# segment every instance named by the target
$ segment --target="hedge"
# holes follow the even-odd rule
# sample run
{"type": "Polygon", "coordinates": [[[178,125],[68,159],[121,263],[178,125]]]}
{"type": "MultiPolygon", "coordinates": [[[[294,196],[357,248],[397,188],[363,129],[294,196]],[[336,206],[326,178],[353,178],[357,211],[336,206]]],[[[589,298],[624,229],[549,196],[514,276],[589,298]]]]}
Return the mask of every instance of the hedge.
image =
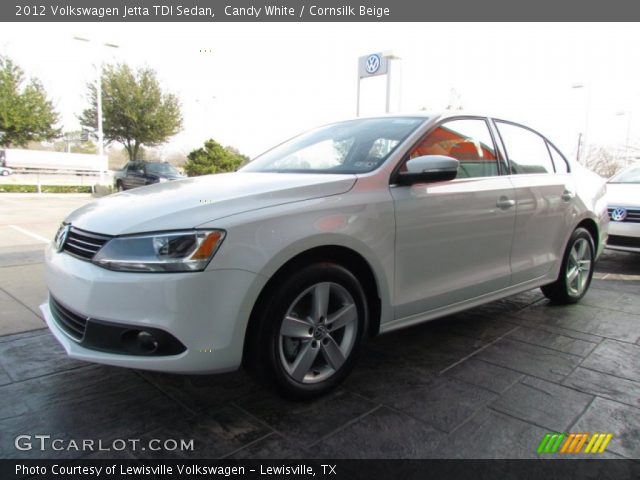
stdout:
{"type": "MultiPolygon", "coordinates": [[[[91,186],[71,186],[49,185],[41,185],[41,193],[92,193],[91,186]]],[[[22,185],[6,184],[4,185],[0,185],[0,192],[13,193],[37,193],[37,185],[22,185]]]]}

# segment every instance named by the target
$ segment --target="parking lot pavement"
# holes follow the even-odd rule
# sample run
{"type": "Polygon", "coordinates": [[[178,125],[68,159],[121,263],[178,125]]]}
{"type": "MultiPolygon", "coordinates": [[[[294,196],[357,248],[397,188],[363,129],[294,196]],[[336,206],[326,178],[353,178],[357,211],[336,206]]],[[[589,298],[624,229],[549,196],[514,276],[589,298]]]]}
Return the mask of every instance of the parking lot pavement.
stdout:
{"type": "MultiPolygon", "coordinates": [[[[580,305],[550,306],[537,289],[443,319],[373,339],[366,347],[356,370],[336,392],[313,402],[286,401],[241,372],[215,376],[183,376],[136,371],[88,364],[68,359],[48,331],[33,325],[38,320],[36,306],[47,295],[41,276],[42,264],[29,257],[25,264],[15,263],[20,248],[43,248],[26,237],[22,246],[11,244],[13,250],[0,250],[0,294],[0,332],[24,332],[0,337],[0,457],[19,458],[61,457],[310,458],[558,458],[558,454],[536,454],[538,446],[547,432],[612,433],[613,437],[603,454],[580,454],[590,458],[640,458],[640,255],[605,252],[591,288],[580,305]],[[114,439],[140,439],[140,449],[152,439],[194,440],[194,451],[158,451],[126,449],[122,452],[60,451],[17,451],[13,439],[20,434],[46,434],[64,441],[92,439],[109,446],[114,439]],[[15,256],[4,264],[3,255],[15,256]]],[[[33,217],[32,230],[50,239],[65,210],[89,200],[85,199],[46,201],[45,212],[55,212],[56,218],[39,217],[37,203],[24,202],[33,217]]],[[[3,212],[1,228],[8,226],[3,212]]]]}
{"type": "Polygon", "coordinates": [[[46,296],[46,290],[42,268],[44,248],[53,237],[61,222],[69,212],[92,200],[91,196],[84,194],[18,194],[2,193],[0,197],[0,335],[4,335],[43,328],[44,324],[40,317],[38,306],[46,296]]]}

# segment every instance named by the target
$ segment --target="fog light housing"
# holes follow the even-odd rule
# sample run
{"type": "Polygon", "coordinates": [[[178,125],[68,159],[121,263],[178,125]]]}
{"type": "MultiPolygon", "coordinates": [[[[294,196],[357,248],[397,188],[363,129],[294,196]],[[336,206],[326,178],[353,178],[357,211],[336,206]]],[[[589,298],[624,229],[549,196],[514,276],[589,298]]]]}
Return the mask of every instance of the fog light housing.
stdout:
{"type": "Polygon", "coordinates": [[[153,353],[158,350],[159,343],[152,334],[146,331],[140,331],[136,337],[136,342],[141,351],[145,353],[153,353]]]}

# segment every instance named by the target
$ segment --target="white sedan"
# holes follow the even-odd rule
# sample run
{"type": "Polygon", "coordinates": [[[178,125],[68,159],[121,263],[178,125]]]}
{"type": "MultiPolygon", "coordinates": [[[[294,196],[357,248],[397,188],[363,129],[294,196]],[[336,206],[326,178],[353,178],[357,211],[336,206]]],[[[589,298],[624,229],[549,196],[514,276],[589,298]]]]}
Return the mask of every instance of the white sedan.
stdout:
{"type": "Polygon", "coordinates": [[[606,248],[632,252],[640,252],[640,165],[635,165],[627,168],[609,179],[607,186],[608,211],[611,221],[609,229],[609,235],[606,248]]]}
{"type": "Polygon", "coordinates": [[[103,198],[72,213],[62,225],[46,255],[46,274],[50,299],[40,307],[50,329],[72,358],[112,365],[171,372],[206,373],[229,371],[244,365],[268,378],[286,394],[309,398],[334,388],[352,370],[365,337],[407,327],[537,287],[556,303],[576,303],[589,288],[595,261],[604,247],[608,222],[604,183],[597,175],[569,162],[546,137],[526,127],[490,117],[451,113],[362,118],[328,125],[300,135],[263,154],[237,172],[193,178],[149,186],[103,198]]]}

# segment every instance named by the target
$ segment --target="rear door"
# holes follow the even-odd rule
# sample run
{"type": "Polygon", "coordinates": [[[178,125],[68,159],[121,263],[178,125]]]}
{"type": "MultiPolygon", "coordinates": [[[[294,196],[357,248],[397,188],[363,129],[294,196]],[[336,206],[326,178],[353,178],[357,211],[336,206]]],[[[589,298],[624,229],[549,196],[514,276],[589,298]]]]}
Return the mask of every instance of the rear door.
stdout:
{"type": "Polygon", "coordinates": [[[543,136],[528,128],[513,123],[495,120],[495,126],[502,141],[509,161],[511,175],[509,177],[515,189],[516,201],[516,220],[511,258],[512,284],[518,284],[544,276],[562,257],[568,229],[572,222],[572,207],[575,200],[575,189],[574,180],[568,172],[568,166],[562,157],[543,136]],[[556,166],[550,148],[553,148],[556,166]]]}
{"type": "Polygon", "coordinates": [[[508,287],[510,279],[510,264],[509,260],[515,217],[515,192],[507,175],[501,175],[507,164],[502,164],[486,119],[475,117],[446,120],[434,127],[408,155],[405,161],[416,156],[432,154],[452,156],[460,161],[458,176],[455,180],[408,186],[393,185],[391,191],[394,201],[396,217],[396,265],[395,318],[403,318],[476,297],[508,287]]]}

